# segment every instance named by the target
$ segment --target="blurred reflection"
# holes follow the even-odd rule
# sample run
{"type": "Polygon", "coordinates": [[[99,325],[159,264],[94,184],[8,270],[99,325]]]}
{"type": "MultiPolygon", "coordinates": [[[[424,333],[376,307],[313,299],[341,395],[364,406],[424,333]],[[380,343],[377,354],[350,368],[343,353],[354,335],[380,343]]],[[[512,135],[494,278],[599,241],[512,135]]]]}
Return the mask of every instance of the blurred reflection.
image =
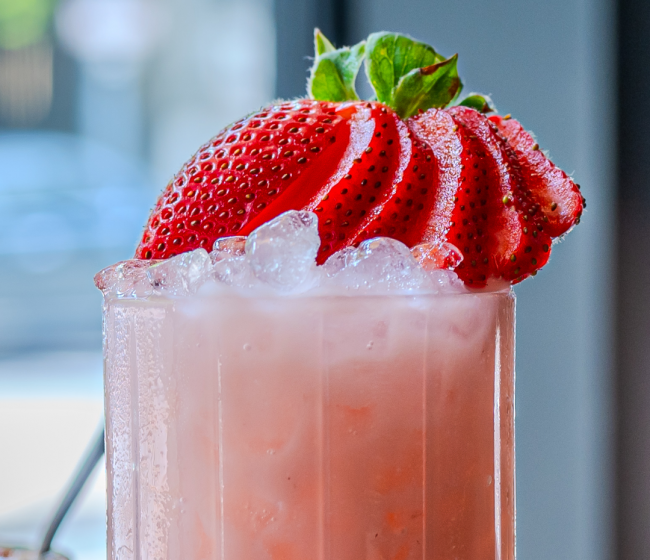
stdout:
{"type": "Polygon", "coordinates": [[[52,46],[47,31],[53,8],[52,2],[48,0],[0,0],[0,120],[11,125],[32,125],[41,121],[50,110],[52,99],[53,75],[53,63],[52,46]]]}
{"type": "Polygon", "coordinates": [[[10,353],[26,349],[63,347],[74,348],[99,346],[99,321],[96,308],[100,301],[94,294],[91,280],[93,272],[111,258],[118,258],[137,238],[151,196],[146,192],[147,174],[142,163],[111,148],[78,135],[56,132],[23,132],[0,133],[0,219],[4,225],[0,230],[0,306],[0,349],[10,353]]]}
{"type": "Polygon", "coordinates": [[[34,124],[40,122],[50,110],[52,99],[53,75],[53,56],[51,44],[43,42],[12,50],[7,48],[0,51],[0,117],[2,121],[17,126],[34,124]]]}
{"type": "MultiPolygon", "coordinates": [[[[19,462],[0,461],[0,541],[29,545],[39,536],[56,498],[101,419],[101,299],[92,282],[93,274],[108,264],[131,257],[154,197],[189,156],[223,126],[272,99],[276,72],[272,0],[0,0],[0,224],[0,384],[0,446],[3,457],[20,457],[19,462]],[[37,460],[45,450],[48,461],[37,460]]],[[[103,478],[99,477],[94,488],[63,526],[55,546],[86,560],[105,557],[103,531],[104,519],[103,478]]]]}

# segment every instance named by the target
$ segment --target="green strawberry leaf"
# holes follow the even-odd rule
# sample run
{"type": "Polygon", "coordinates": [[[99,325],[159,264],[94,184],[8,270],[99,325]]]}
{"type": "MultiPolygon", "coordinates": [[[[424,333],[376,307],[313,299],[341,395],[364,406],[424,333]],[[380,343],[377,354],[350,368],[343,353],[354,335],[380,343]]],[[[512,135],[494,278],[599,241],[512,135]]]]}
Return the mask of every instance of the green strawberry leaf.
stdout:
{"type": "Polygon", "coordinates": [[[457,72],[457,54],[444,61],[424,67],[414,69],[400,79],[393,92],[391,105],[401,118],[405,119],[432,107],[440,108],[444,107],[454,99],[463,87],[457,72]]]}
{"type": "Polygon", "coordinates": [[[375,91],[378,101],[392,106],[394,91],[402,78],[417,68],[427,67],[444,61],[444,57],[440,55],[430,46],[404,35],[397,33],[380,32],[371,34],[367,40],[365,68],[368,78],[375,91]]]}
{"type": "Polygon", "coordinates": [[[482,94],[475,93],[471,93],[461,101],[458,105],[463,106],[469,107],[473,108],[479,112],[485,114],[485,113],[496,112],[492,101],[490,97],[482,94]]]}
{"type": "Polygon", "coordinates": [[[333,45],[318,28],[314,28],[314,42],[315,52],[317,56],[324,54],[328,52],[332,52],[336,50],[333,45]]]}
{"type": "Polygon", "coordinates": [[[315,33],[315,42],[316,56],[308,82],[308,92],[311,99],[337,102],[359,99],[354,84],[365,53],[365,42],[363,41],[354,46],[336,49],[318,29],[315,33]]]}

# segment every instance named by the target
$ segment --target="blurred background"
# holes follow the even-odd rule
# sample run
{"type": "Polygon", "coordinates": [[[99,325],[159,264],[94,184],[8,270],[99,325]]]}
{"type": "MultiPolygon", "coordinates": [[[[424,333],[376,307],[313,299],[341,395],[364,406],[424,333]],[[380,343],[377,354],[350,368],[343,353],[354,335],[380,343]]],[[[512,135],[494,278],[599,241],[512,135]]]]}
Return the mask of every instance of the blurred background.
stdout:
{"type": "MultiPolygon", "coordinates": [[[[466,88],[491,94],[501,112],[514,114],[549,149],[554,161],[579,181],[589,205],[580,227],[554,252],[551,265],[518,287],[517,408],[518,554],[524,560],[598,560],[647,558],[650,550],[650,217],[650,112],[646,109],[650,62],[650,4],[637,0],[463,0],[155,0],[0,0],[0,477],[0,542],[34,545],[74,468],[102,421],[101,298],[92,281],[95,271],[131,255],[154,198],[184,161],[223,126],[275,98],[304,95],[314,25],[319,27],[337,44],[351,44],[380,29],[410,33],[448,55],[458,52],[466,88]]],[[[99,468],[58,535],[54,546],[77,560],[105,559],[105,478],[99,468]]]]}

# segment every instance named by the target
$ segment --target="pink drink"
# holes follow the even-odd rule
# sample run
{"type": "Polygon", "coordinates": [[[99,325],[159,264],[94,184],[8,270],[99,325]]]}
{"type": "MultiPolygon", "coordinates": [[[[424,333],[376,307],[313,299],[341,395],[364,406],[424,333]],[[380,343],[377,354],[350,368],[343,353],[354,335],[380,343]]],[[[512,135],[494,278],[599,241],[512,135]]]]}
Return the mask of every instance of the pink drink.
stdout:
{"type": "Polygon", "coordinates": [[[241,296],[208,290],[193,296],[122,299],[106,294],[105,321],[106,424],[109,491],[109,559],[114,560],[514,560],[515,554],[514,413],[514,295],[510,292],[415,295],[359,295],[241,296]]]}

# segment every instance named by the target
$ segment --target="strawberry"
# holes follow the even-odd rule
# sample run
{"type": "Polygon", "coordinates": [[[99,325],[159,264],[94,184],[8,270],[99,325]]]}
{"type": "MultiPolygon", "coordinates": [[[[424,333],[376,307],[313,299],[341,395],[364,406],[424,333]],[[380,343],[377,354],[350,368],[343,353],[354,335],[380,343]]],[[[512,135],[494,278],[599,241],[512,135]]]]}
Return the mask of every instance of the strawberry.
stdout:
{"type": "Polygon", "coordinates": [[[356,112],[354,106],[309,100],[298,100],[268,107],[226,128],[198,151],[183,167],[162,194],[148,221],[142,241],[136,253],[136,257],[162,259],[200,247],[211,248],[215,238],[251,232],[246,226],[252,222],[258,224],[277,216],[281,211],[283,197],[294,198],[298,206],[308,202],[309,186],[324,184],[334,172],[348,144],[350,116],[356,112]]]}
{"type": "Polygon", "coordinates": [[[548,261],[552,239],[567,232],[579,220],[585,204],[576,184],[542,154],[529,133],[515,120],[497,116],[484,117],[491,110],[489,98],[472,93],[456,106],[446,108],[457,96],[462,86],[456,70],[457,56],[445,59],[429,46],[398,34],[376,33],[354,47],[336,49],[317,30],[315,38],[316,57],[308,83],[310,98],[271,105],[227,127],[197,152],[166,187],[150,217],[136,256],[140,258],[165,258],[200,247],[210,248],[216,239],[233,235],[246,235],[265,222],[288,210],[310,210],[318,214],[321,246],[317,259],[322,264],[333,252],[376,236],[390,236],[416,249],[427,266],[454,267],[461,279],[474,288],[484,287],[491,277],[517,282],[533,274],[548,261]],[[363,60],[377,99],[367,102],[359,100],[353,85],[363,60]]]}
{"type": "Polygon", "coordinates": [[[289,209],[305,209],[313,211],[319,216],[319,232],[323,243],[320,248],[317,262],[322,263],[333,253],[346,246],[364,221],[364,217],[376,207],[380,207],[390,192],[400,159],[401,142],[399,125],[403,126],[398,116],[390,109],[378,103],[358,103],[353,106],[354,112],[348,122],[349,126],[348,143],[336,170],[323,182],[301,187],[299,191],[293,187],[264,213],[251,220],[242,230],[241,234],[248,234],[265,221],[289,209]]]}
{"type": "Polygon", "coordinates": [[[584,206],[584,198],[580,195],[579,188],[563,171],[555,166],[540,149],[538,145],[529,133],[516,120],[495,115],[490,118],[515,152],[520,168],[520,173],[524,182],[528,187],[532,197],[539,206],[544,218],[546,231],[553,237],[557,237],[565,233],[575,224],[579,222],[584,206]]]}

